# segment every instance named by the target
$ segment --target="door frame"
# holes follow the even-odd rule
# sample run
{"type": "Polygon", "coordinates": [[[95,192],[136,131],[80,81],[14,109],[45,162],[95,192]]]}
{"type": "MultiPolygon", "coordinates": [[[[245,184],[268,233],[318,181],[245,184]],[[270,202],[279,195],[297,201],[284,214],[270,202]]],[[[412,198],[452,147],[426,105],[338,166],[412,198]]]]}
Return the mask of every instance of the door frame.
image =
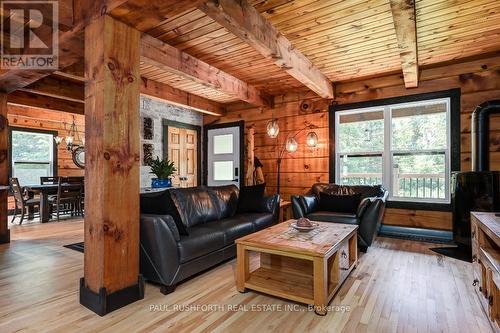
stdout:
{"type": "Polygon", "coordinates": [[[201,126],[190,124],[180,122],[166,119],[162,119],[162,127],[163,139],[162,137],[163,145],[163,159],[168,158],[168,131],[169,127],[181,128],[193,130],[196,130],[197,134],[197,170],[198,168],[197,177],[197,186],[201,185],[202,176],[202,172],[204,172],[201,167],[202,167],[201,158],[201,149],[203,148],[201,142],[202,129],[201,126]]]}
{"type": "Polygon", "coordinates": [[[240,154],[239,179],[240,189],[244,184],[244,178],[245,172],[244,168],[245,164],[244,157],[244,142],[245,134],[244,119],[239,121],[222,123],[208,125],[204,126],[204,130],[203,151],[203,184],[207,186],[208,172],[208,130],[225,128],[234,127],[239,127],[240,133],[239,144],[240,142],[240,154]]]}

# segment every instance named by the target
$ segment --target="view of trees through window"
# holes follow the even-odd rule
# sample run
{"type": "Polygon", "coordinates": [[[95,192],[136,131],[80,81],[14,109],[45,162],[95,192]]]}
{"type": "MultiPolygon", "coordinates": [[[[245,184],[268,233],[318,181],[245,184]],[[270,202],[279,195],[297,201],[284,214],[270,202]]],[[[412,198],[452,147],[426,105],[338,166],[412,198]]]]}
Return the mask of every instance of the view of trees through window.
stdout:
{"type": "Polygon", "coordinates": [[[12,147],[12,176],[18,178],[21,185],[39,184],[41,176],[53,176],[53,135],[44,133],[33,132],[13,130],[11,143],[12,147]]]}
{"type": "Polygon", "coordinates": [[[401,105],[389,105],[373,109],[341,111],[336,113],[336,123],[337,149],[336,153],[337,169],[337,182],[344,184],[382,184],[389,189],[391,197],[395,199],[431,199],[448,200],[449,164],[449,98],[401,105]]]}

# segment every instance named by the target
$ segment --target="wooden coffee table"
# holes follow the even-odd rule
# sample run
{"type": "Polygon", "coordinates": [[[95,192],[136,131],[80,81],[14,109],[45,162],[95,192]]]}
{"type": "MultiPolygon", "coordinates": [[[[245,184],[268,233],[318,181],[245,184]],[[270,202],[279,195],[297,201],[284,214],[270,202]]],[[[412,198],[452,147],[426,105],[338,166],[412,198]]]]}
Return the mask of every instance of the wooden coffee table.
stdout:
{"type": "Polygon", "coordinates": [[[316,313],[320,315],[326,315],[328,304],[357,263],[357,226],[346,224],[319,222],[319,228],[309,232],[299,232],[288,226],[293,220],[285,222],[246,236],[236,240],[237,248],[237,290],[244,293],[247,288],[257,291],[306,304],[313,305],[316,313]],[[256,252],[258,256],[250,261],[250,252],[256,252]]]}

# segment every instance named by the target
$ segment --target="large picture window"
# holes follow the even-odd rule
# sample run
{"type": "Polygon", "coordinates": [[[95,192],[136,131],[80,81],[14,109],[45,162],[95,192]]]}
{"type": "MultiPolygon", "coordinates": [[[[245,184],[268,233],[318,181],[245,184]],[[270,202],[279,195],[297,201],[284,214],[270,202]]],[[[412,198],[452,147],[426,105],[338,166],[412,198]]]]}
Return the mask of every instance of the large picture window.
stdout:
{"type": "Polygon", "coordinates": [[[57,167],[57,159],[54,141],[54,133],[47,131],[33,131],[22,129],[11,129],[11,136],[10,140],[11,146],[11,176],[18,178],[21,185],[32,185],[40,183],[40,177],[45,176],[56,176],[55,171],[57,167]]]}
{"type": "Polygon", "coordinates": [[[331,114],[334,119],[334,139],[336,143],[334,150],[334,170],[336,184],[367,185],[382,184],[389,192],[389,200],[393,201],[449,204],[450,200],[450,177],[452,168],[451,97],[432,98],[405,102],[400,102],[393,98],[390,103],[375,103],[375,106],[353,105],[353,108],[337,110],[331,114]]]}

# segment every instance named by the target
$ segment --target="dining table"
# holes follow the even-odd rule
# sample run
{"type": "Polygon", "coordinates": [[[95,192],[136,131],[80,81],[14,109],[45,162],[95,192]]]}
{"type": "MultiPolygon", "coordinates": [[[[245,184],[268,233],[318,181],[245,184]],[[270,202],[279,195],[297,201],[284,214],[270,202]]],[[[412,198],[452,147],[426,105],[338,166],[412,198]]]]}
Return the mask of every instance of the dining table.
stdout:
{"type": "MultiPolygon", "coordinates": [[[[50,207],[49,196],[58,194],[58,184],[44,184],[42,185],[30,185],[24,186],[25,191],[28,193],[28,197],[32,198],[36,195],[40,195],[40,222],[48,222],[50,219],[50,207]]],[[[62,183],[61,186],[63,190],[73,190],[80,189],[84,184],[72,183],[62,183]]],[[[28,209],[28,219],[32,219],[34,215],[32,209],[28,209]]]]}

